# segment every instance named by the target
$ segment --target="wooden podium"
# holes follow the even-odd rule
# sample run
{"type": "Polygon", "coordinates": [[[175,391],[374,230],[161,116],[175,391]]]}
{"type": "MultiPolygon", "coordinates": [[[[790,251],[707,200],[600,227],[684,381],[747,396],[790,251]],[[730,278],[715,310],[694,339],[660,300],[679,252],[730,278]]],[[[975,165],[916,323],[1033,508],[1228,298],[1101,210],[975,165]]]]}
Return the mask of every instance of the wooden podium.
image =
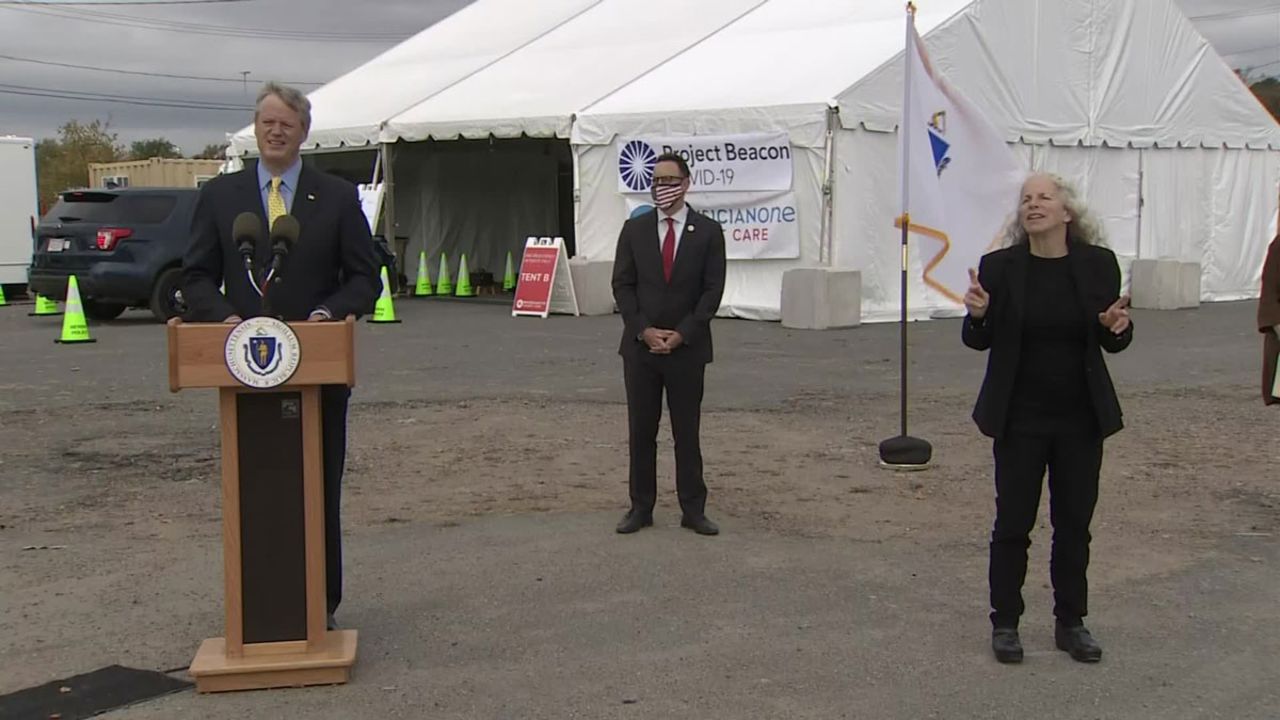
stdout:
{"type": "Polygon", "coordinates": [[[354,385],[354,321],[289,323],[297,342],[296,368],[284,383],[268,389],[251,388],[233,376],[230,368],[232,324],[183,323],[176,318],[168,322],[169,384],[172,392],[190,388],[218,388],[220,404],[224,574],[225,578],[225,636],[203,641],[189,669],[199,692],[211,692],[346,683],[356,656],[356,630],[327,631],[320,385],[332,384],[354,385]]]}

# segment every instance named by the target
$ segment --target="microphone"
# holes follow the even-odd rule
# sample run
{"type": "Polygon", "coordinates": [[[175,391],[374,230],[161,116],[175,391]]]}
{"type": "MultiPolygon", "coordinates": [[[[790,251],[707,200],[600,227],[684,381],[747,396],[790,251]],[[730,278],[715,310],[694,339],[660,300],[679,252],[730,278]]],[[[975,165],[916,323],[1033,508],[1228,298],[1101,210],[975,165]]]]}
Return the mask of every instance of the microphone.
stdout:
{"type": "Polygon", "coordinates": [[[273,257],[270,272],[270,276],[278,276],[284,260],[297,240],[300,232],[300,226],[297,220],[288,213],[277,218],[272,226],[270,235],[273,257]]]}
{"type": "Polygon", "coordinates": [[[233,225],[233,238],[236,243],[245,268],[252,272],[254,251],[262,235],[262,225],[257,215],[250,212],[242,212],[235,219],[233,225]]]}

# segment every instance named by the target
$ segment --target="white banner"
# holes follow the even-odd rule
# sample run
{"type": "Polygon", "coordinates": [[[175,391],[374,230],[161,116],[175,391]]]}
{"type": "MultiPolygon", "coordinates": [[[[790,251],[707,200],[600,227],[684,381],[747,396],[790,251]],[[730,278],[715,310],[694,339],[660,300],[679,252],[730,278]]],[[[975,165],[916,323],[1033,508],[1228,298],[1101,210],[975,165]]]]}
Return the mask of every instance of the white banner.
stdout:
{"type": "Polygon", "coordinates": [[[649,192],[657,156],[672,151],[684,158],[689,166],[691,175],[691,193],[706,192],[736,192],[787,191],[792,189],[792,155],[789,140],[785,133],[661,138],[646,137],[620,138],[616,141],[618,165],[618,191],[625,194],[649,192]]]}
{"type": "Polygon", "coordinates": [[[383,183],[375,184],[359,184],[357,188],[361,206],[370,227],[371,233],[375,235],[379,234],[377,223],[380,216],[384,187],[383,183]]]}
{"type": "MultiPolygon", "coordinates": [[[[799,227],[794,193],[788,190],[781,192],[751,192],[689,194],[687,201],[691,208],[720,223],[724,227],[727,258],[735,260],[764,259],[794,259],[800,257],[799,227]]],[[[626,195],[628,215],[632,217],[654,210],[652,202],[647,196],[626,195]]]]}

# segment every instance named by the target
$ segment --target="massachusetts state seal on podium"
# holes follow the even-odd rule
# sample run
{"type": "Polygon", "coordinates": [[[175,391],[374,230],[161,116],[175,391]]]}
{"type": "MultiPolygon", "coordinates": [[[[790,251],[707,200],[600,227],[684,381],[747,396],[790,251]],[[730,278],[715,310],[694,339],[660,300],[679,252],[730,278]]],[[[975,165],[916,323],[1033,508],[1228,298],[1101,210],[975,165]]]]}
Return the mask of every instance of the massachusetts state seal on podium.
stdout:
{"type": "Polygon", "coordinates": [[[245,320],[234,327],[227,338],[224,349],[226,365],[233,377],[246,386],[261,389],[274,388],[287,382],[296,371],[300,360],[300,344],[294,331],[284,322],[270,317],[256,317],[245,320]]]}

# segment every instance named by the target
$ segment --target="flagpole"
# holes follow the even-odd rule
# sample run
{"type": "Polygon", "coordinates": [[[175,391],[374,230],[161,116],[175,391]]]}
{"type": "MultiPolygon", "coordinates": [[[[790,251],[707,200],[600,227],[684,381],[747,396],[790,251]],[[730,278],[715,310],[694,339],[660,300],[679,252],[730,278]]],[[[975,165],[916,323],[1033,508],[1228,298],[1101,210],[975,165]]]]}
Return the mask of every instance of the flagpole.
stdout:
{"type": "Polygon", "coordinates": [[[907,124],[912,117],[911,96],[913,62],[910,54],[915,52],[914,43],[915,5],[908,1],[906,8],[906,32],[904,44],[904,81],[903,118],[898,131],[903,133],[901,167],[901,197],[900,328],[900,434],[905,438],[908,434],[908,409],[907,405],[908,389],[908,271],[909,257],[908,252],[910,217],[910,145],[907,124]]]}
{"type": "Polygon", "coordinates": [[[914,25],[916,8],[912,1],[906,4],[906,29],[904,47],[904,81],[902,121],[899,125],[899,134],[902,147],[901,170],[901,211],[899,222],[901,227],[900,290],[900,435],[881,442],[879,448],[881,466],[899,470],[918,470],[927,467],[932,455],[932,447],[927,441],[908,436],[908,276],[909,258],[908,249],[910,226],[910,134],[912,130],[912,85],[916,34],[914,25]]]}

